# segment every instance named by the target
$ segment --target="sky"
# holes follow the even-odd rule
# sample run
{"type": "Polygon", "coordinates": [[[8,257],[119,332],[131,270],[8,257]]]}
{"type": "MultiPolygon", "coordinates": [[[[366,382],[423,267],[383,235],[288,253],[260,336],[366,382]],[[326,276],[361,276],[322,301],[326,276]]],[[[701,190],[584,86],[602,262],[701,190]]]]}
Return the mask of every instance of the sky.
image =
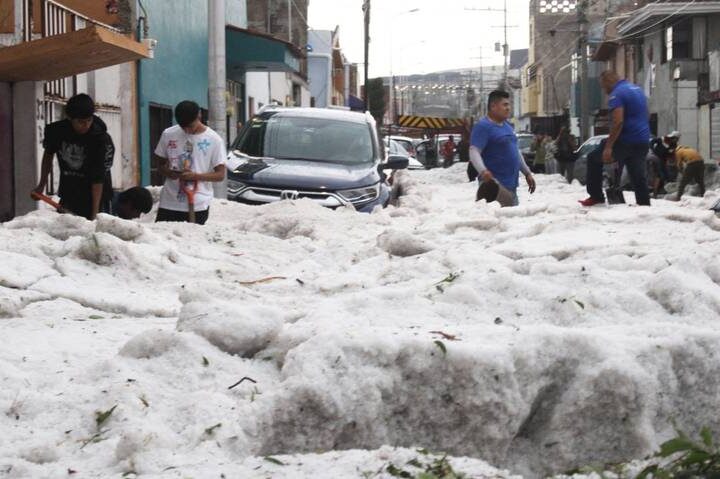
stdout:
{"type": "MultiPolygon", "coordinates": [[[[482,50],[483,65],[502,64],[502,55],[494,51],[495,42],[503,43],[503,11],[470,11],[466,8],[487,9],[503,9],[503,0],[372,0],[371,17],[370,77],[383,76],[391,74],[402,75],[468,67],[479,67],[482,50]]],[[[363,23],[362,0],[310,0],[308,22],[310,28],[326,30],[340,26],[340,44],[347,59],[353,63],[363,63],[363,23]]],[[[511,49],[528,48],[528,0],[507,0],[508,12],[508,27],[508,43],[511,49]]]]}

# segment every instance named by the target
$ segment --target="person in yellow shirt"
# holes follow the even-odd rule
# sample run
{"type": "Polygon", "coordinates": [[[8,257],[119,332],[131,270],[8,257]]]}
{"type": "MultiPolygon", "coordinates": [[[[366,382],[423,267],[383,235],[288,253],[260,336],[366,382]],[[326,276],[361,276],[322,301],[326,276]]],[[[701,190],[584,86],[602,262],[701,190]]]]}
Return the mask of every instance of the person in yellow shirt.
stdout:
{"type": "Polygon", "coordinates": [[[698,184],[700,191],[700,196],[704,196],[705,192],[704,177],[705,167],[703,158],[697,150],[686,146],[678,146],[674,154],[676,165],[679,172],[682,172],[677,194],[677,200],[680,199],[687,185],[693,180],[698,184]]]}

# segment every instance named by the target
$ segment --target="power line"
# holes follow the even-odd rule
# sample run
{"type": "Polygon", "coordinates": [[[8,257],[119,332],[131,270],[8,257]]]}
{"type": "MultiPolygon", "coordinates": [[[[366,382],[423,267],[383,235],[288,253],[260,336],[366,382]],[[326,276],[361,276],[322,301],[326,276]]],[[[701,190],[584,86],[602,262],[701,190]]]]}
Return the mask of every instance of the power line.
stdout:
{"type": "Polygon", "coordinates": [[[642,33],[646,32],[663,23],[674,16],[677,15],[693,4],[697,3],[697,0],[693,0],[689,3],[685,4],[659,21],[642,30],[635,32],[632,34],[611,39],[609,40],[614,41],[626,39],[633,38],[642,33]]]}

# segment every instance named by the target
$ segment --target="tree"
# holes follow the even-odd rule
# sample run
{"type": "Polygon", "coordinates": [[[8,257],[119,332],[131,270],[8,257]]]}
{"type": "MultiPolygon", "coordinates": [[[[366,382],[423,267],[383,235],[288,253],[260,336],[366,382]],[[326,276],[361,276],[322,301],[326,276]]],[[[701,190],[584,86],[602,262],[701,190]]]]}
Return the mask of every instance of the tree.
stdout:
{"type": "Polygon", "coordinates": [[[367,90],[368,108],[371,114],[375,119],[378,127],[382,126],[386,107],[385,96],[385,90],[382,77],[368,80],[367,90]]]}

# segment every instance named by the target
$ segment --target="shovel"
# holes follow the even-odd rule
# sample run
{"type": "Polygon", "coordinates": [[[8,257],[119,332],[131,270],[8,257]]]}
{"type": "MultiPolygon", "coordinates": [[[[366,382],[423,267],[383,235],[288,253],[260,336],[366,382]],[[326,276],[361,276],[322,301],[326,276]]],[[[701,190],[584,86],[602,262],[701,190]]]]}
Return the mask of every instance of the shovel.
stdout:
{"type": "Polygon", "coordinates": [[[196,219],[194,207],[194,196],[197,190],[197,181],[181,181],[181,188],[187,197],[188,203],[188,222],[192,223],[196,223],[196,219]]]}
{"type": "Polygon", "coordinates": [[[31,198],[36,201],[42,201],[55,208],[57,212],[62,213],[73,213],[70,211],[63,207],[51,198],[44,194],[34,191],[30,193],[31,198]]]}

